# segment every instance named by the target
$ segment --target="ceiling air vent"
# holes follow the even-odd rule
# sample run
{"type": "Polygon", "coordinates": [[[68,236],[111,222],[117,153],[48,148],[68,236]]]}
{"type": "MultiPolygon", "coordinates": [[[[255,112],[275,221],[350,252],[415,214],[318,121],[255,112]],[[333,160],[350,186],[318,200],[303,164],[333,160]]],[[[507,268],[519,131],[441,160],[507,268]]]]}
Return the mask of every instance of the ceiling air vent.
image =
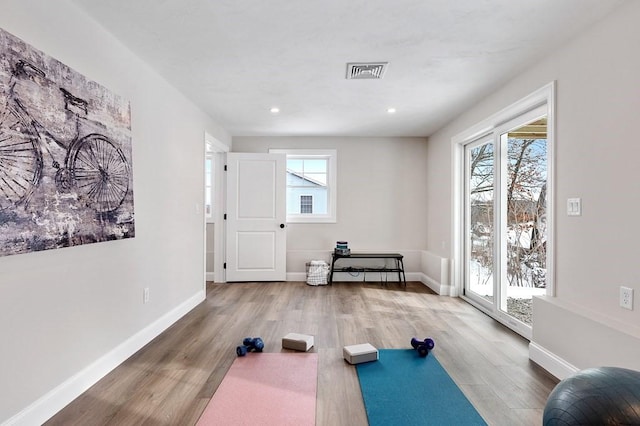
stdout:
{"type": "Polygon", "coordinates": [[[347,72],[346,79],[382,79],[386,70],[388,62],[378,62],[376,63],[347,63],[347,72]]]}

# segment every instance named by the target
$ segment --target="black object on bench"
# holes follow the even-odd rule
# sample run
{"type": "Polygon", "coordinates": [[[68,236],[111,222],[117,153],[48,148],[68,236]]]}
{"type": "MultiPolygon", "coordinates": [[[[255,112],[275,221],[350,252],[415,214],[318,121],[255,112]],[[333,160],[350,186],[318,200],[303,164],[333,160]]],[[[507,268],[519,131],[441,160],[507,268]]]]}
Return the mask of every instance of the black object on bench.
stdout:
{"type": "Polygon", "coordinates": [[[403,255],[396,253],[353,253],[346,255],[338,254],[334,252],[332,255],[332,260],[328,283],[331,285],[333,282],[333,276],[334,272],[397,272],[399,281],[406,287],[406,280],[403,262],[403,255]],[[345,267],[345,266],[336,268],[335,263],[341,259],[393,259],[395,262],[395,267],[390,268],[386,267],[345,267]]]}

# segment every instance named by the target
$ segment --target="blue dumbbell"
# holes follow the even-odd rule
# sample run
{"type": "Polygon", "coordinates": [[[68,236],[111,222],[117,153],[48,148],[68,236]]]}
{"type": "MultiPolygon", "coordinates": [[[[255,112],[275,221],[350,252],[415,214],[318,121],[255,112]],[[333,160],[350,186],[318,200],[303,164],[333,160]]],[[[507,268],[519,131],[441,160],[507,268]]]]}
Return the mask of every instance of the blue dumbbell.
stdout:
{"type": "Polygon", "coordinates": [[[433,339],[429,338],[425,338],[424,340],[420,340],[415,337],[411,339],[411,346],[416,349],[421,357],[426,357],[430,351],[435,347],[435,343],[433,339]]]}
{"type": "Polygon", "coordinates": [[[249,351],[262,352],[263,348],[264,348],[264,344],[263,340],[259,337],[253,338],[248,337],[243,340],[243,345],[246,346],[249,351]]]}
{"type": "Polygon", "coordinates": [[[243,344],[235,349],[238,356],[245,356],[249,352],[255,351],[256,352],[262,352],[264,347],[264,341],[259,337],[254,338],[248,337],[243,340],[243,344]]]}

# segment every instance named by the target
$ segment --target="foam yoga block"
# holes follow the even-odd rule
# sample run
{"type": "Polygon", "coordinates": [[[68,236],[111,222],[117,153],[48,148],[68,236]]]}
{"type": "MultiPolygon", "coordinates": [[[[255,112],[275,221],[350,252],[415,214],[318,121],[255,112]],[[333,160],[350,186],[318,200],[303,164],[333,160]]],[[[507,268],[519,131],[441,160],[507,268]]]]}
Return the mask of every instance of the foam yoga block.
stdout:
{"type": "Polygon", "coordinates": [[[282,340],[282,346],[283,348],[307,352],[314,344],[314,338],[312,335],[308,335],[295,333],[288,333],[282,340]]]}
{"type": "Polygon", "coordinates": [[[379,360],[378,359],[378,351],[375,347],[368,343],[364,343],[366,344],[361,344],[346,346],[343,349],[343,355],[345,360],[351,364],[356,364],[379,360]]]}

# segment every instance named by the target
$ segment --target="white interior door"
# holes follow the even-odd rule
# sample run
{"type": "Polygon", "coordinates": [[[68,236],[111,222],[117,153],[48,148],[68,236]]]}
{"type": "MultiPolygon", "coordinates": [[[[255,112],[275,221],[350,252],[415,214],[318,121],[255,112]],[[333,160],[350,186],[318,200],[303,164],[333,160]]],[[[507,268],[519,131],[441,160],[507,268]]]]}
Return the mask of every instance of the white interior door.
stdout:
{"type": "Polygon", "coordinates": [[[228,153],[227,158],[227,235],[226,252],[227,256],[226,281],[284,281],[286,277],[286,154],[228,153]]]}

